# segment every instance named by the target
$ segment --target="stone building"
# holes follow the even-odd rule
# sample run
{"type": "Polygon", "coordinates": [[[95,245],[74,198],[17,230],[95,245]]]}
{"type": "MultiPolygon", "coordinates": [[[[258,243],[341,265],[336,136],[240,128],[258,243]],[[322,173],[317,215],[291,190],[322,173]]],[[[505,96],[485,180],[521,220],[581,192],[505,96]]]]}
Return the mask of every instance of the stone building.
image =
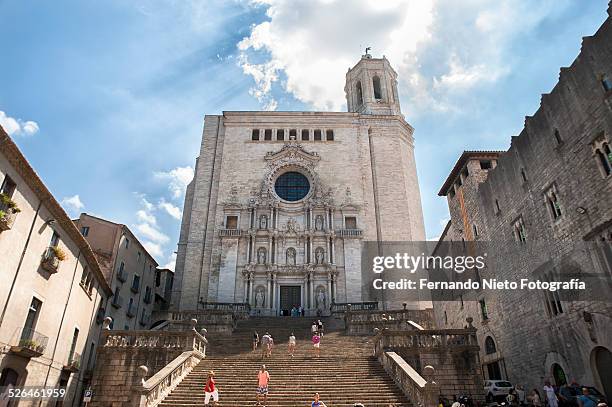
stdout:
{"type": "MultiPolygon", "coordinates": [[[[0,348],[0,388],[7,386],[66,387],[68,391],[63,405],[78,405],[82,391],[88,384],[95,359],[95,349],[98,342],[103,315],[101,308],[112,294],[90,246],[32,168],[6,132],[0,127],[0,348]]],[[[26,400],[18,405],[30,405],[26,400]]]]}
{"type": "Polygon", "coordinates": [[[105,315],[113,318],[113,329],[134,330],[148,329],[152,322],[151,316],[153,311],[156,289],[157,263],[126,225],[116,223],[83,213],[75,223],[95,253],[106,280],[113,290],[113,295],[105,305],[105,315]]]}
{"type": "MultiPolygon", "coordinates": [[[[347,112],[225,112],[221,115],[207,115],[194,179],[187,190],[177,258],[172,308],[185,310],[194,309],[203,302],[247,302],[261,315],[274,315],[301,304],[308,314],[328,311],[331,303],[381,301],[371,287],[371,273],[361,272],[361,241],[424,241],[424,227],[414,155],[413,130],[401,114],[397,90],[397,76],[386,58],[373,58],[367,53],[346,75],[347,112]]],[[[398,306],[385,299],[384,307],[398,306]]],[[[421,306],[417,300],[408,305],[413,308],[421,306]]]]}
{"type": "Polygon", "coordinates": [[[451,218],[439,242],[465,242],[469,245],[486,244],[489,252],[487,267],[480,273],[481,280],[493,277],[514,280],[524,278],[551,281],[568,276],[581,276],[597,292],[590,298],[570,298],[557,291],[503,291],[479,290],[467,298],[434,302],[435,319],[439,327],[462,327],[466,317],[473,317],[481,350],[482,371],[485,378],[507,379],[530,388],[540,388],[546,378],[559,385],[574,378],[583,385],[593,385],[612,398],[612,310],[610,285],[612,277],[612,156],[610,149],[612,134],[612,22],[609,17],[594,35],[583,38],[582,51],[570,67],[561,69],[559,81],[550,93],[542,95],[541,105],[533,116],[526,117],[524,130],[512,140],[509,151],[464,151],[438,194],[447,197],[451,218]]]}

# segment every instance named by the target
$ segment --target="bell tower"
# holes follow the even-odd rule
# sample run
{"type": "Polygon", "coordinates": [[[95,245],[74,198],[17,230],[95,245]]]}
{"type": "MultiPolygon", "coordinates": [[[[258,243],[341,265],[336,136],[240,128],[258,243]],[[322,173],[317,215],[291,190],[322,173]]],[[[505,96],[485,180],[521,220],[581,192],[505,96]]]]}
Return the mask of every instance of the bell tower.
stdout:
{"type": "Polygon", "coordinates": [[[397,75],[386,58],[373,58],[369,53],[369,46],[358,63],[354,67],[349,69],[346,75],[345,92],[347,100],[348,111],[375,115],[401,115],[401,111],[398,97],[397,84],[397,75]]]}

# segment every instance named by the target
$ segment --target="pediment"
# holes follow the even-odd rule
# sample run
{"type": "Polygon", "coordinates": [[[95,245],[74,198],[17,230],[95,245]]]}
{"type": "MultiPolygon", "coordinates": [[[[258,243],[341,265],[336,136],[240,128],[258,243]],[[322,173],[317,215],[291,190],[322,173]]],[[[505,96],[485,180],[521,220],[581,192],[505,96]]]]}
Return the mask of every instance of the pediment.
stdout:
{"type": "Polygon", "coordinates": [[[291,162],[300,163],[309,167],[313,167],[321,159],[317,152],[310,152],[304,149],[302,145],[294,141],[285,144],[278,152],[268,152],[265,156],[265,160],[268,161],[269,165],[274,165],[279,162],[291,162]]]}

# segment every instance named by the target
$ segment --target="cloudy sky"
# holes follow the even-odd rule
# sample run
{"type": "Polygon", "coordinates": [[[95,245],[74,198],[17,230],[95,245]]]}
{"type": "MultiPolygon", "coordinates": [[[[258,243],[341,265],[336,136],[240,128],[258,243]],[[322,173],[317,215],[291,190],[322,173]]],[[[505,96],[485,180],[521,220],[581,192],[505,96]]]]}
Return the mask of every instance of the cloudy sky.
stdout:
{"type": "Polygon", "coordinates": [[[439,235],[448,217],[446,202],[436,194],[461,151],[468,149],[507,149],[511,137],[521,132],[524,116],[534,114],[542,93],[549,92],[557,80],[560,67],[570,65],[579,52],[582,37],[593,34],[606,17],[607,0],[365,0],[345,1],[323,0],[286,1],[106,0],[46,2],[0,0],[0,124],[11,134],[36,170],[71,215],[86,212],[129,225],[161,265],[172,264],[178,237],[185,185],[190,181],[200,140],[204,114],[218,114],[224,110],[345,110],[344,75],[369,45],[374,56],[386,55],[398,72],[402,109],[409,123],[415,127],[416,153],[428,239],[439,235]]]}

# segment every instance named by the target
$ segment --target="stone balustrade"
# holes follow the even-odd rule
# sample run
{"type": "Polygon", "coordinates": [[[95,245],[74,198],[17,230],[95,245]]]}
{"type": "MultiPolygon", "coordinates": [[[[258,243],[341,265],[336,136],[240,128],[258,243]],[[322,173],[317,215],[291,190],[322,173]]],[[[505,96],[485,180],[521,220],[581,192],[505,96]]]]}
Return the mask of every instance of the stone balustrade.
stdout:
{"type": "Polygon", "coordinates": [[[369,302],[365,302],[345,303],[333,303],[331,306],[331,313],[344,313],[350,310],[354,311],[363,310],[378,310],[378,302],[374,301],[369,302]]]}
{"type": "Polygon", "coordinates": [[[190,325],[181,331],[159,330],[109,330],[111,319],[107,317],[104,322],[101,338],[96,357],[97,362],[92,381],[93,397],[90,407],[105,407],[111,405],[118,405],[132,407],[157,405],[206,354],[207,340],[201,333],[196,330],[197,320],[190,320],[190,325]],[[154,375],[145,381],[149,371],[154,375]]]}
{"type": "MultiPolygon", "coordinates": [[[[480,370],[479,349],[475,329],[472,325],[472,319],[467,317],[468,327],[464,329],[426,329],[400,330],[376,329],[374,340],[374,354],[400,387],[415,403],[424,406],[435,405],[438,397],[450,399],[458,394],[470,395],[474,401],[484,401],[483,381],[480,370]],[[425,384],[417,374],[426,376],[434,371],[429,368],[436,368],[436,390],[434,400],[432,394],[424,390],[425,384]]],[[[434,382],[428,379],[427,383],[434,382]]]]}
{"type": "Polygon", "coordinates": [[[335,232],[337,236],[347,238],[361,238],[363,235],[363,231],[360,229],[337,229],[335,232]]]}
{"type": "Polygon", "coordinates": [[[219,229],[219,236],[222,237],[239,237],[245,234],[244,230],[238,229],[219,229]]]}
{"type": "Polygon", "coordinates": [[[346,332],[350,335],[372,335],[375,329],[404,330],[427,329],[433,327],[433,309],[426,309],[424,310],[400,310],[380,311],[376,310],[372,311],[350,311],[345,314],[345,320],[346,332]]]}
{"type": "MultiPolygon", "coordinates": [[[[184,352],[162,369],[147,380],[143,379],[139,407],[154,407],[160,404],[164,399],[191,371],[201,360],[204,355],[191,351],[184,352]]],[[[141,375],[145,376],[148,372],[148,367],[140,366],[141,375]]]]}
{"type": "Polygon", "coordinates": [[[170,312],[169,315],[170,330],[183,330],[185,325],[188,325],[192,319],[198,320],[198,328],[204,328],[209,332],[213,332],[231,334],[235,328],[238,320],[248,318],[248,308],[242,308],[243,312],[237,306],[235,312],[231,308],[227,310],[219,309],[189,310],[177,312],[170,312]]]}
{"type": "Polygon", "coordinates": [[[206,338],[195,330],[181,331],[150,331],[122,330],[120,331],[108,330],[102,332],[103,348],[146,348],[153,349],[158,348],[178,350],[195,350],[204,354],[207,342],[206,338]]]}
{"type": "Polygon", "coordinates": [[[476,331],[472,328],[465,329],[434,329],[403,331],[393,331],[385,329],[379,331],[374,339],[375,347],[375,352],[378,356],[379,353],[389,349],[401,349],[402,353],[413,352],[417,353],[427,350],[431,351],[451,349],[454,351],[473,350],[478,351],[479,347],[476,336],[476,331]]]}
{"type": "Polygon", "coordinates": [[[424,368],[424,375],[426,375],[427,379],[423,377],[415,370],[400,356],[394,352],[384,352],[380,355],[379,360],[387,372],[393,379],[395,383],[412,402],[415,407],[436,407],[439,390],[439,387],[434,380],[434,369],[431,365],[424,368]]]}

